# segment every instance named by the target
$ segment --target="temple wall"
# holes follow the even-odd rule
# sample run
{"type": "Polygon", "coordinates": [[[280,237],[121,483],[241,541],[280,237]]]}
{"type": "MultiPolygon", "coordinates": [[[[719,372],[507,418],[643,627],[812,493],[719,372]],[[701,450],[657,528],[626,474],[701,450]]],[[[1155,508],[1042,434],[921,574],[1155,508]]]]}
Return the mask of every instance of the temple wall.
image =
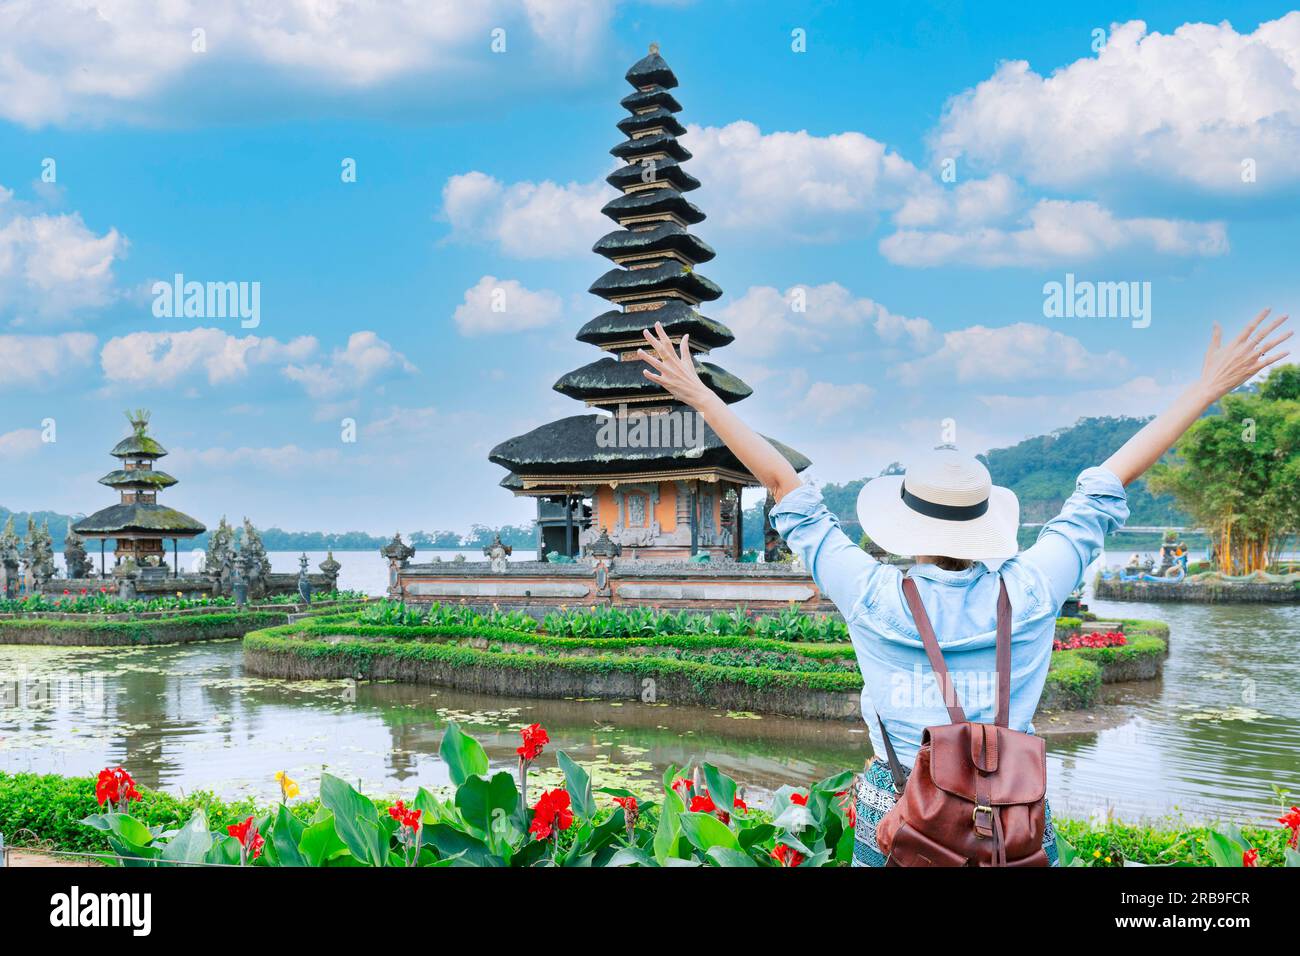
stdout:
{"type": "Polygon", "coordinates": [[[780,611],[791,607],[810,614],[836,614],[835,606],[821,594],[810,575],[783,565],[725,563],[692,565],[683,563],[616,560],[602,584],[595,564],[549,565],[542,562],[513,562],[505,572],[495,573],[483,562],[415,564],[399,570],[395,596],[409,604],[454,603],[485,609],[519,610],[540,618],[556,607],[606,606],[687,609],[701,612],[732,611],[739,605],[759,613],[780,611]]]}
{"type": "Polygon", "coordinates": [[[655,511],[657,520],[663,533],[671,533],[675,531],[677,526],[676,514],[677,508],[677,490],[675,482],[661,482],[660,487],[660,498],[655,511]]]}

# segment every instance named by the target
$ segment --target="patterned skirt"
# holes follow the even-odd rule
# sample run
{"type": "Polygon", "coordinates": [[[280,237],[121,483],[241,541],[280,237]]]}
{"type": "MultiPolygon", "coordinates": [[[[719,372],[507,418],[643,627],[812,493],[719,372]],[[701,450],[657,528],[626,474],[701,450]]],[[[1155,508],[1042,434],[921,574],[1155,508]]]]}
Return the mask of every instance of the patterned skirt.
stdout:
{"type": "MultiPolygon", "coordinates": [[[[852,866],[882,867],[886,865],[886,858],[881,852],[876,840],[876,830],[878,823],[893,806],[896,798],[891,775],[886,763],[873,758],[857,779],[856,820],[855,841],[852,866]]],[[[1045,828],[1043,846],[1051,866],[1058,866],[1055,831],[1049,806],[1045,806],[1045,828]]]]}

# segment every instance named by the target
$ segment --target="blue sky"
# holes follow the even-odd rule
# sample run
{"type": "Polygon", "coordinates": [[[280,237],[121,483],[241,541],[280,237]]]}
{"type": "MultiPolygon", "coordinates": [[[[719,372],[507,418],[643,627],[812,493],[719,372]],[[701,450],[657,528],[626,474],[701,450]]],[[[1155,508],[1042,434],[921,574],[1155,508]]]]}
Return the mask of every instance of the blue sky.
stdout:
{"type": "Polygon", "coordinates": [[[954,418],[960,444],[976,452],[1070,424],[1083,414],[1152,414],[1195,374],[1212,322],[1240,323],[1263,307],[1294,309],[1300,141],[1300,14],[1274,3],[1024,5],[682,2],[293,3],[278,13],[244,0],[173,4],[164,20],[145,2],[18,2],[0,5],[0,505],[91,513],[113,497],[98,484],[129,407],[148,406],[178,484],[164,499],[212,525],[222,513],[292,529],[403,531],[525,521],[532,506],[503,492],[486,452],[499,441],[582,408],[549,389],[559,375],[600,356],[571,335],[606,305],[584,290],[608,265],[588,249],[612,224],[600,217],[628,67],[656,40],[676,74],[705,221],[694,229],[719,252],[702,270],[727,292],[703,311],[730,324],[739,340],[711,357],[755,387],[742,409],[760,429],[808,453],[820,482],[862,477],[938,439],[942,419],[954,418]],[[260,320],[155,315],[151,285],[179,273],[194,281],[260,283],[260,320]],[[1083,281],[1150,284],[1149,325],[1122,317],[1046,317],[1043,286],[1070,274],[1083,281]],[[505,293],[505,313],[488,308],[493,289],[505,293]]]}

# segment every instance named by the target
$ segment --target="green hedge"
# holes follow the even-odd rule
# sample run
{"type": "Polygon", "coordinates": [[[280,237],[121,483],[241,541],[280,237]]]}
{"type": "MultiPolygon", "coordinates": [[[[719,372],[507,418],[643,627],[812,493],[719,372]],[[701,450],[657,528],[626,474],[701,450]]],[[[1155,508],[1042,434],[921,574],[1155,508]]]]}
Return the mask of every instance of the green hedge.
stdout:
{"type": "MultiPolygon", "coordinates": [[[[863,682],[856,671],[831,672],[782,671],[759,667],[714,665],[664,657],[601,653],[588,656],[566,656],[490,651],[440,643],[388,640],[382,642],[361,640],[332,642],[288,636],[299,632],[297,624],[247,634],[244,639],[244,651],[294,655],[303,658],[346,662],[348,672],[367,676],[371,661],[377,658],[438,662],[460,667],[480,666],[528,671],[558,668],[580,673],[629,673],[647,678],[671,674],[687,678],[697,689],[724,682],[738,682],[759,688],[780,687],[838,692],[860,691],[863,682]]],[[[515,641],[523,632],[510,632],[509,641],[515,641]]]]}
{"type": "MultiPolygon", "coordinates": [[[[98,810],[92,778],[0,772],[0,829],[7,845],[98,854],[107,849],[101,833],[78,822],[98,810]]],[[[1212,862],[1206,847],[1211,828],[1170,821],[1158,827],[1112,821],[1096,829],[1086,821],[1053,817],[1059,833],[1094,865],[1105,865],[1108,856],[1114,866],[1126,861],[1153,865],[1179,863],[1207,866],[1212,862]]],[[[141,787],[142,800],[131,805],[131,814],[147,824],[175,830],[185,823],[196,809],[204,809],[212,828],[222,830],[228,825],[270,811],[250,798],[228,801],[203,791],[182,798],[141,787]]],[[[1284,828],[1247,826],[1241,831],[1261,853],[1260,865],[1281,867],[1287,832],[1284,828]]],[[[297,817],[307,822],[320,806],[317,799],[292,801],[290,808],[297,817]]]]}
{"type": "Polygon", "coordinates": [[[59,640],[58,645],[113,645],[166,643],[206,639],[203,632],[242,627],[245,631],[285,624],[289,615],[284,611],[247,611],[241,612],[186,615],[181,616],[120,621],[80,621],[57,619],[13,619],[0,621],[0,643],[5,643],[8,637],[14,638],[13,643],[27,643],[21,640],[23,633],[57,632],[66,635],[66,640],[59,640]],[[177,633],[182,635],[171,641],[159,637],[177,633]]]}
{"type": "MultiPolygon", "coordinates": [[[[652,635],[633,638],[570,638],[492,627],[381,625],[362,624],[350,615],[335,614],[246,635],[245,650],[344,661],[350,673],[367,675],[375,658],[435,661],[468,668],[476,665],[524,670],[554,667],[589,673],[625,672],[643,676],[674,674],[687,676],[696,687],[723,681],[737,681],[756,687],[778,686],[823,691],[859,691],[863,684],[855,669],[789,669],[750,665],[739,666],[679,658],[699,651],[734,651],[763,655],[791,655],[799,661],[852,664],[855,656],[850,644],[812,644],[739,636],[652,635]],[[454,643],[470,639],[490,642],[487,650],[454,643]],[[678,655],[625,653],[631,651],[658,648],[678,655]],[[492,649],[493,642],[511,646],[512,650],[492,649]],[[585,655],[564,656],[564,651],[583,650],[585,655]],[[536,649],[536,653],[520,652],[516,648],[536,649]]],[[[1168,635],[1168,627],[1160,622],[1124,622],[1132,640],[1124,647],[1053,652],[1041,706],[1055,710],[1088,708],[1095,703],[1107,666],[1154,654],[1165,655],[1167,646],[1158,635],[1168,635]]]]}

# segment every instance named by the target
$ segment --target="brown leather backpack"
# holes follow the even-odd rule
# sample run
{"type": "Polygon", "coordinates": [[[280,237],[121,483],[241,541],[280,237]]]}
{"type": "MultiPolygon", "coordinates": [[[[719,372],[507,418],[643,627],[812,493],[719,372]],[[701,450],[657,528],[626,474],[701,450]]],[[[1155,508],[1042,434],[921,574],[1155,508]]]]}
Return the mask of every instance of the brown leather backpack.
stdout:
{"type": "Polygon", "coordinates": [[[909,777],[904,773],[878,714],[890,768],[899,799],[877,825],[877,843],[892,866],[1048,866],[1044,848],[1046,771],[1045,744],[1040,737],[1008,729],[1010,687],[1011,607],[1005,583],[1000,576],[995,659],[998,682],[995,724],[969,722],[960,704],[914,580],[904,577],[902,588],[949,711],[951,724],[924,728],[921,746],[909,777]]]}

